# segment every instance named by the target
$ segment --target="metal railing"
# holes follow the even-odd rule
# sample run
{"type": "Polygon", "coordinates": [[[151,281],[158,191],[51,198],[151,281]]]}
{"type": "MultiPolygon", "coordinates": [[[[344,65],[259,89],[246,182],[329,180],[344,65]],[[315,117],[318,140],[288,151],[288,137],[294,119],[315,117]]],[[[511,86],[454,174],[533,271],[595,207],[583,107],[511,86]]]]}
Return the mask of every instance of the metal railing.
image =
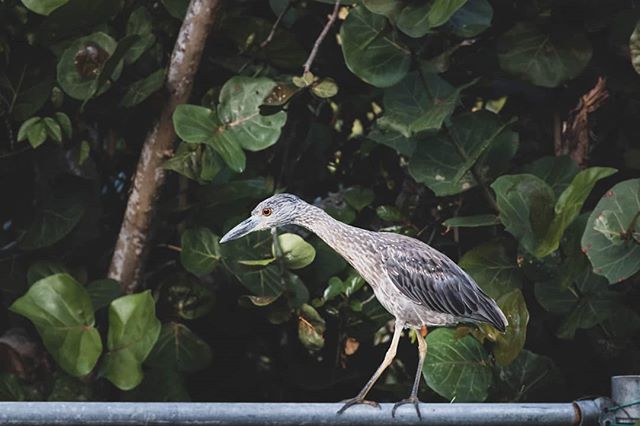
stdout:
{"type": "Polygon", "coordinates": [[[452,404],[432,403],[421,403],[420,408],[422,415],[421,420],[411,404],[399,408],[393,418],[391,414],[393,404],[381,404],[380,409],[367,406],[355,406],[339,416],[335,413],[343,405],[339,403],[145,403],[87,402],[0,402],[0,425],[238,425],[362,425],[367,426],[390,425],[470,425],[479,426],[502,425],[596,425],[607,426],[632,425],[640,419],[640,376],[617,376],[612,378],[612,396],[615,401],[608,398],[576,401],[571,403],[459,403],[452,404]]]}
{"type": "Polygon", "coordinates": [[[229,425],[364,425],[368,426],[387,425],[514,425],[598,425],[602,408],[599,400],[586,400],[573,403],[524,404],[518,403],[492,403],[421,404],[422,420],[418,419],[415,409],[410,404],[397,409],[395,418],[390,415],[393,404],[382,404],[380,409],[367,406],[356,406],[341,415],[335,414],[342,404],[336,403],[148,403],[70,402],[0,402],[0,424],[5,425],[212,425],[220,424],[229,425]]]}

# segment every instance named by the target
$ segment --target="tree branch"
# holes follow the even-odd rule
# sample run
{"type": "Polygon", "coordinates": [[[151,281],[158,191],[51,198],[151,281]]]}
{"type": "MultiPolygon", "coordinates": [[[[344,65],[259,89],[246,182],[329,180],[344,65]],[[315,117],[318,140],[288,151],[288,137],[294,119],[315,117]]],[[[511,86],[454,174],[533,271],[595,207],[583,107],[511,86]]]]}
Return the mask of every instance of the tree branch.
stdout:
{"type": "Polygon", "coordinates": [[[340,0],[336,0],[333,11],[323,29],[318,37],[315,42],[311,52],[303,67],[305,73],[310,72],[311,65],[312,65],[318,52],[320,46],[327,34],[330,28],[337,18],[340,6],[340,0]]]}
{"type": "Polygon", "coordinates": [[[151,223],[157,200],[165,178],[165,173],[162,166],[166,158],[171,155],[176,134],[172,124],[172,116],[176,106],[185,103],[189,98],[205,44],[216,15],[221,0],[191,0],[171,56],[166,84],[167,98],[159,119],[147,136],[142,149],[119,235],[116,244],[109,271],[109,277],[119,281],[124,292],[134,292],[139,285],[148,246],[147,242],[151,223]]]}
{"type": "Polygon", "coordinates": [[[265,48],[272,40],[282,19],[290,9],[292,6],[293,1],[290,0],[280,13],[271,29],[271,30],[267,37],[260,45],[261,48],[265,48]]]}

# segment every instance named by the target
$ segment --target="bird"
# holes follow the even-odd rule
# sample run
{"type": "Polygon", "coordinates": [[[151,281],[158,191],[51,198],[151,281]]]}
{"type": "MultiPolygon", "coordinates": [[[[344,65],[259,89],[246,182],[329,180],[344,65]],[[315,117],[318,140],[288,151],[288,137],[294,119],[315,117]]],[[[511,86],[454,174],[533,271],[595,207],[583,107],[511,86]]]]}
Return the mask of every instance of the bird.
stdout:
{"type": "Polygon", "coordinates": [[[365,399],[368,393],[382,374],[395,358],[399,341],[404,329],[415,329],[418,343],[418,365],[410,396],[394,405],[392,412],[394,417],[397,408],[405,404],[413,404],[420,419],[421,417],[418,394],[423,365],[427,352],[426,331],[433,326],[451,327],[463,323],[477,324],[486,323],[503,333],[508,325],[507,319],[494,300],[487,295],[467,273],[448,257],[420,240],[392,232],[376,232],[356,227],[340,222],[321,209],[292,194],[280,193],[263,200],[252,211],[250,217],[231,229],[220,240],[220,244],[240,238],[254,231],[272,229],[292,224],[303,227],[314,233],[339,254],[361,275],[370,286],[381,305],[395,317],[394,331],[390,345],[381,364],[359,393],[355,397],[345,401],[338,414],[357,404],[366,404],[379,408],[379,403],[365,399]]]}

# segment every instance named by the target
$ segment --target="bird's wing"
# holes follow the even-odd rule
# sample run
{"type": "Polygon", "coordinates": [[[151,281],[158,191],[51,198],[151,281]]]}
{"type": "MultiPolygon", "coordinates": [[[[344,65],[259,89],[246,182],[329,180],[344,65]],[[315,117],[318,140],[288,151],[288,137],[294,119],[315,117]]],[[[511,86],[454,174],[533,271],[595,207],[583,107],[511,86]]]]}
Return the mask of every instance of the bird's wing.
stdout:
{"type": "Polygon", "coordinates": [[[485,294],[469,276],[449,258],[424,244],[413,244],[406,241],[399,244],[389,244],[384,251],[383,268],[394,285],[406,296],[414,302],[432,311],[450,314],[458,318],[487,322],[503,332],[506,327],[507,321],[495,302],[485,294]]]}

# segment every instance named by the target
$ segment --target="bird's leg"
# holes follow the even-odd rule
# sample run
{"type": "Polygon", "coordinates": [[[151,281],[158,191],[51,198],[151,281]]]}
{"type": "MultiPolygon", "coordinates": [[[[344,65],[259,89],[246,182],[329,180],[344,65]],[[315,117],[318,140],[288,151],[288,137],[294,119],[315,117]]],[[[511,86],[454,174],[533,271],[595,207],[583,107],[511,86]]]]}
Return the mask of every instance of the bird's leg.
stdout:
{"type": "Polygon", "coordinates": [[[341,409],[336,414],[341,414],[351,406],[359,404],[365,404],[377,407],[380,407],[377,402],[365,400],[365,397],[384,371],[392,362],[395,357],[399,340],[404,324],[396,320],[394,332],[390,346],[387,351],[384,359],[376,371],[358,394],[353,398],[345,401],[345,403],[341,409]]]}
{"type": "MultiPolygon", "coordinates": [[[[423,366],[427,350],[427,344],[425,339],[419,331],[417,334],[416,332],[418,343],[419,357],[417,369],[410,397],[395,404],[392,410],[392,416],[394,418],[396,409],[400,406],[406,404],[413,404],[416,410],[419,419],[421,419],[421,414],[419,406],[420,402],[417,396],[421,379],[423,366]]],[[[424,335],[426,335],[426,327],[422,328],[425,330],[424,335]]]]}

